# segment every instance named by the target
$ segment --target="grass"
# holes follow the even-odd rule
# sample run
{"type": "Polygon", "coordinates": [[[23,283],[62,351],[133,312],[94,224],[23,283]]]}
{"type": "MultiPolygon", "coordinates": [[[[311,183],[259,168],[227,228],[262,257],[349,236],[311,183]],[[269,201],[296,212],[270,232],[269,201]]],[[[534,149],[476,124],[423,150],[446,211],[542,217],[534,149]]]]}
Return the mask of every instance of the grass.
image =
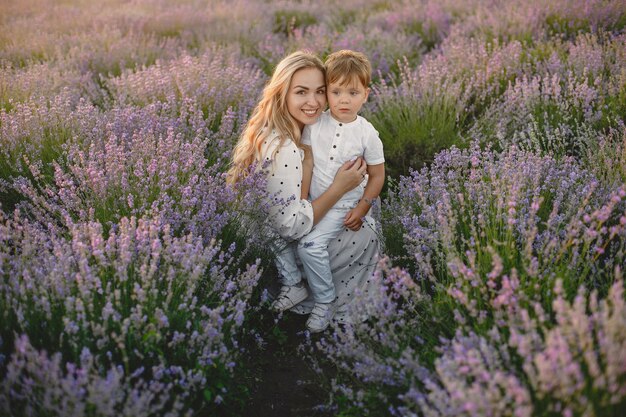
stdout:
{"type": "Polygon", "coordinates": [[[460,134],[460,127],[463,123],[464,116],[457,112],[456,106],[445,97],[425,97],[418,100],[394,97],[378,103],[376,108],[367,112],[365,116],[374,126],[378,131],[385,150],[386,170],[389,177],[398,179],[400,175],[407,175],[411,169],[418,170],[430,164],[438,152],[453,146],[464,147],[465,143],[460,134]]]}
{"type": "Polygon", "coordinates": [[[295,29],[304,29],[317,23],[317,18],[311,14],[305,11],[293,10],[277,10],[274,14],[273,33],[280,33],[288,37],[293,35],[295,29]]]}

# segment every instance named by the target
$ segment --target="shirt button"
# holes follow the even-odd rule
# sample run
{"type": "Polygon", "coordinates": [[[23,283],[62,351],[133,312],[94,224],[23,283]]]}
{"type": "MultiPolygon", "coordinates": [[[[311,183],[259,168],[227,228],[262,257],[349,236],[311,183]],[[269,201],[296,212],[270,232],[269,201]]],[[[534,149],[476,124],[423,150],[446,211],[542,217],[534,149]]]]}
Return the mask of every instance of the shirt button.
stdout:
{"type": "Polygon", "coordinates": [[[341,135],[338,133],[335,135],[338,137],[341,135]]]}
{"type": "Polygon", "coordinates": [[[339,126],[343,126],[343,124],[341,123],[339,123],[339,126]]]}
{"type": "Polygon", "coordinates": [[[331,156],[330,159],[331,160],[335,159],[331,156]]]}
{"type": "Polygon", "coordinates": [[[336,148],[338,146],[334,145],[333,144],[333,148],[336,148]]]}

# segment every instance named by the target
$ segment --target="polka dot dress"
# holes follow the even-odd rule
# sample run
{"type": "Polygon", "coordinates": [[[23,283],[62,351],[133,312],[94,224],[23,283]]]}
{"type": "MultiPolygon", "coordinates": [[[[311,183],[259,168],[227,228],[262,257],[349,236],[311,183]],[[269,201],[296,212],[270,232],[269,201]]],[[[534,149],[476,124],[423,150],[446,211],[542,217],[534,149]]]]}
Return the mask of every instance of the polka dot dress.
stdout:
{"type": "MultiPolygon", "coordinates": [[[[340,322],[346,322],[355,320],[348,313],[348,307],[355,297],[355,290],[359,289],[361,293],[367,294],[371,289],[371,278],[376,268],[379,251],[379,242],[376,232],[374,220],[367,217],[361,229],[355,232],[345,229],[329,246],[330,264],[337,297],[338,307],[334,320],[340,322]]],[[[314,300],[311,297],[290,310],[302,314],[309,314],[314,304],[314,300]]]]}
{"type": "MultiPolygon", "coordinates": [[[[273,227],[282,238],[288,241],[298,240],[313,228],[313,211],[310,202],[300,199],[300,186],[302,178],[302,154],[292,141],[286,141],[281,145],[276,135],[269,137],[262,147],[263,160],[267,159],[272,162],[269,168],[267,188],[269,193],[284,202],[275,206],[270,212],[270,217],[273,227]]],[[[352,320],[347,313],[349,304],[353,301],[357,288],[362,294],[370,291],[370,280],[376,268],[380,246],[377,234],[375,221],[367,216],[363,227],[355,232],[345,228],[329,246],[330,262],[337,297],[338,307],[334,321],[343,322],[352,320]]],[[[309,314],[314,304],[313,298],[309,298],[290,310],[302,314],[309,314]]]]}

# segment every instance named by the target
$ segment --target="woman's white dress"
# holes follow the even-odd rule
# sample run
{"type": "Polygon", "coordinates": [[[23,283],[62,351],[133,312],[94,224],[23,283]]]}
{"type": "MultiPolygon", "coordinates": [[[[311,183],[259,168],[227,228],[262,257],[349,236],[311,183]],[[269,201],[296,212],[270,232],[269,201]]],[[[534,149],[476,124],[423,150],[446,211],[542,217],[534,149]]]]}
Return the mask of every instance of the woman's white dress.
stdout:
{"type": "MultiPolygon", "coordinates": [[[[266,169],[268,173],[267,190],[277,204],[271,207],[269,219],[273,229],[287,242],[296,241],[309,232],[313,226],[313,210],[310,201],[300,199],[302,175],[302,153],[292,140],[285,140],[281,147],[279,137],[271,134],[262,146],[262,157],[267,164],[266,169]]],[[[355,319],[349,314],[350,305],[359,295],[364,296],[370,291],[370,282],[378,261],[380,245],[375,220],[368,216],[359,231],[352,231],[346,228],[328,248],[335,290],[337,295],[338,309],[335,316],[335,321],[351,321],[355,319]]],[[[310,313],[314,303],[310,295],[309,298],[290,310],[302,314],[310,313]]]]}

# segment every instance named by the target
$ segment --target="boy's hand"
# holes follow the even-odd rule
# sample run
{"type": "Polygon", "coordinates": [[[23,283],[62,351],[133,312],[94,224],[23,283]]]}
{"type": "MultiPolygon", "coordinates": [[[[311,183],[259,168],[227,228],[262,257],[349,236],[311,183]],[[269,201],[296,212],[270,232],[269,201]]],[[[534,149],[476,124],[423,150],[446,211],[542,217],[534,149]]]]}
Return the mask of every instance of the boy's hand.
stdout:
{"type": "Polygon", "coordinates": [[[354,208],[349,211],[346,215],[344,221],[344,225],[348,228],[353,231],[358,231],[362,226],[363,221],[362,220],[366,213],[362,213],[358,208],[354,208]]]}

